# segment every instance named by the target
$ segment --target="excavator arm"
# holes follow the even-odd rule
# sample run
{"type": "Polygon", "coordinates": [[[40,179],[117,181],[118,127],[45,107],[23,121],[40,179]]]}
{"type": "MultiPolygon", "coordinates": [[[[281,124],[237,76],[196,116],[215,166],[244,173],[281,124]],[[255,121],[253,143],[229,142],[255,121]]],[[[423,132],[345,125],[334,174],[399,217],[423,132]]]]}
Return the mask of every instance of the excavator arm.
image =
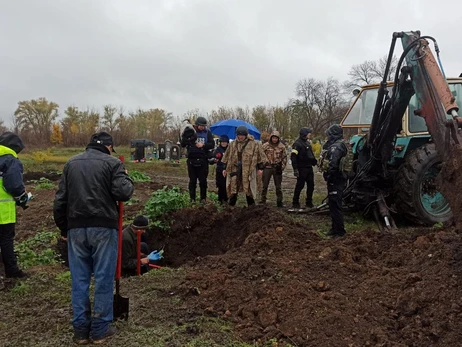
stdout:
{"type": "Polygon", "coordinates": [[[446,81],[440,62],[438,45],[432,37],[426,36],[420,36],[420,32],[394,32],[383,80],[381,81],[370,129],[363,148],[356,176],[351,181],[345,192],[345,196],[353,195],[369,208],[374,205],[374,213],[377,219],[381,219],[387,228],[395,227],[386,202],[387,188],[383,182],[389,182],[391,173],[387,170],[387,164],[393,154],[395,140],[411,98],[415,94],[420,106],[414,113],[419,116],[423,117],[439,155],[445,160],[451,146],[461,143],[458,129],[462,124],[462,120],[457,113],[459,109],[446,81]],[[388,91],[386,78],[389,73],[396,42],[400,38],[404,50],[398,62],[392,92],[388,91]],[[428,40],[434,41],[438,62],[431,51],[428,40]],[[453,116],[448,121],[447,114],[453,116]]]}

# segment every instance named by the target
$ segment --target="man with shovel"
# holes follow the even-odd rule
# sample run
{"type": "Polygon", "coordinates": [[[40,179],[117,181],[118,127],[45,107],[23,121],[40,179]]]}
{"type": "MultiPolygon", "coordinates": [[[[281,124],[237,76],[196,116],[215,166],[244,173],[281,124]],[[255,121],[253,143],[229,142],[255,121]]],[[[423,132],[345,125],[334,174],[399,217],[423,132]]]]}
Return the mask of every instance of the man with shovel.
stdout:
{"type": "Polygon", "coordinates": [[[68,240],[69,263],[72,280],[72,296],[74,340],[77,344],[88,344],[92,338],[94,344],[103,343],[117,332],[115,327],[110,327],[113,317],[113,300],[114,280],[118,248],[118,227],[119,213],[116,203],[129,200],[134,190],[134,184],[128,176],[123,163],[118,159],[110,155],[114,152],[112,136],[105,132],[93,134],[85,152],[71,158],[65,165],[54,203],[54,219],[63,237],[68,240]],[[92,273],[95,279],[93,317],[89,294],[90,284],[92,273]]]}

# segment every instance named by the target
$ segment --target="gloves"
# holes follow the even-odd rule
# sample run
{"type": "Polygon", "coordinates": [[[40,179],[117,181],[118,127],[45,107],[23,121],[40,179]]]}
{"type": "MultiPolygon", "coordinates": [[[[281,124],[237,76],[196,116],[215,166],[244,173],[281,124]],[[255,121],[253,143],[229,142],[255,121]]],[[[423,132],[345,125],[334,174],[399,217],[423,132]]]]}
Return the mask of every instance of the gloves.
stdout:
{"type": "Polygon", "coordinates": [[[148,255],[148,259],[151,261],[156,261],[161,259],[162,257],[163,259],[163,250],[159,251],[155,250],[148,255]]]}
{"type": "Polygon", "coordinates": [[[26,209],[30,206],[27,206],[27,202],[31,199],[32,195],[31,193],[27,193],[25,192],[19,196],[14,198],[17,206],[21,206],[24,209],[26,209]]]}
{"type": "Polygon", "coordinates": [[[298,169],[294,169],[294,173],[293,171],[295,177],[299,178],[297,177],[299,177],[299,173],[298,169]]]}

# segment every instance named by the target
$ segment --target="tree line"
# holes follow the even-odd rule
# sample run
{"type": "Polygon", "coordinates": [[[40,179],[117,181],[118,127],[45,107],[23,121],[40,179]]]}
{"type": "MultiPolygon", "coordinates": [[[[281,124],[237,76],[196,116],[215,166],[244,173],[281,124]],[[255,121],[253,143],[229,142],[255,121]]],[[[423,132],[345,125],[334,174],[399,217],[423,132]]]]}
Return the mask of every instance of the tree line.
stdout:
{"type": "MultiPolygon", "coordinates": [[[[58,104],[43,97],[19,102],[12,118],[12,131],[20,135],[26,144],[42,147],[52,145],[75,146],[83,146],[88,143],[90,135],[98,131],[106,131],[112,134],[117,145],[128,144],[131,139],[146,138],[159,143],[169,139],[176,142],[186,119],[192,121],[199,116],[205,116],[210,124],[227,119],[240,119],[253,124],[264,134],[268,134],[277,129],[283,138],[292,140],[296,138],[301,127],[311,127],[315,136],[323,136],[325,130],[332,124],[340,122],[348,108],[351,100],[347,95],[352,88],[379,81],[387,58],[382,58],[376,61],[366,61],[361,64],[352,66],[349,72],[350,79],[342,83],[336,79],[319,80],[314,78],[302,79],[296,83],[294,97],[289,99],[284,105],[258,105],[252,108],[239,106],[235,107],[224,106],[205,112],[194,108],[181,115],[173,115],[170,111],[158,108],[127,110],[122,106],[104,105],[101,110],[90,108],[80,109],[75,106],[68,106],[62,112],[58,104]]],[[[0,131],[8,130],[3,121],[0,121],[0,131]]],[[[394,72],[392,65],[390,77],[394,72]]]]}

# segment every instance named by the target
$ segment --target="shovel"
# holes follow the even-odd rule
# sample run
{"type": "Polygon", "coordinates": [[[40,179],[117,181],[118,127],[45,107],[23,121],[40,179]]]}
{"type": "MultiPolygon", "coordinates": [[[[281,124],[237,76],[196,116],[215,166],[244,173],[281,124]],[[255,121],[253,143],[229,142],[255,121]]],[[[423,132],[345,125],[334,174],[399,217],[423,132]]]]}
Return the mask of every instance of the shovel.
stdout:
{"type": "Polygon", "coordinates": [[[140,276],[141,274],[141,237],[142,231],[137,231],[137,275],[140,276]]]}
{"type": "MultiPolygon", "coordinates": [[[[119,202],[118,205],[119,209],[118,232],[118,252],[116,274],[115,282],[116,286],[116,291],[114,295],[113,306],[113,313],[114,319],[121,319],[128,320],[129,312],[129,298],[121,296],[119,292],[120,286],[121,271],[122,257],[122,242],[123,220],[123,202],[119,202]]],[[[120,155],[119,159],[124,163],[124,157],[120,155]]]]}

